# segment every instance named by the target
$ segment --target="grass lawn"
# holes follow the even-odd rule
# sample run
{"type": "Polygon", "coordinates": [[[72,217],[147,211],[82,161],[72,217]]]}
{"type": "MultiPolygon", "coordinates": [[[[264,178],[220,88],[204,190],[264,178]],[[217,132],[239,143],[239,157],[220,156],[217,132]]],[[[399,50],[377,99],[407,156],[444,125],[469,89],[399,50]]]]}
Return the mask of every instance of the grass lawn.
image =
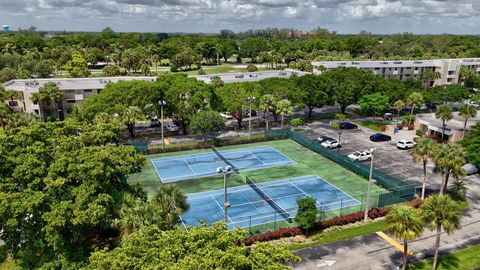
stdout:
{"type": "MultiPolygon", "coordinates": [[[[439,258],[437,270],[448,269],[466,270],[469,269],[478,269],[480,266],[480,245],[473,246],[439,258]]],[[[431,269],[432,265],[432,260],[427,260],[412,265],[407,268],[413,270],[427,269],[431,269]]]]}
{"type": "Polygon", "coordinates": [[[377,221],[355,227],[341,229],[325,233],[320,239],[312,242],[306,243],[292,244],[287,247],[291,250],[296,250],[318,245],[324,244],[341,240],[367,234],[374,233],[378,231],[382,231],[386,229],[386,222],[383,220],[377,221]]]}
{"type": "Polygon", "coordinates": [[[381,126],[392,123],[390,122],[392,121],[377,121],[365,120],[367,121],[363,121],[353,122],[353,123],[376,131],[381,132],[381,126]]]}

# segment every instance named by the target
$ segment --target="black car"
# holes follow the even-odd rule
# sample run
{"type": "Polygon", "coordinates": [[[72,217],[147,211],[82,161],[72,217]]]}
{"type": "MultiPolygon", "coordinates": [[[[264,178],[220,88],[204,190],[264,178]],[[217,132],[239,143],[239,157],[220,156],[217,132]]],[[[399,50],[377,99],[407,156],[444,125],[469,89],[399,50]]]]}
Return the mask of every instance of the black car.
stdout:
{"type": "Polygon", "coordinates": [[[339,126],[340,129],[357,129],[358,127],[358,126],[352,123],[348,122],[343,122],[345,123],[341,123],[339,126]]]}
{"type": "Polygon", "coordinates": [[[317,138],[317,141],[320,143],[327,141],[332,141],[333,139],[333,138],[326,136],[321,136],[317,138]]]}
{"type": "Polygon", "coordinates": [[[370,140],[374,142],[386,141],[390,141],[391,139],[391,137],[387,135],[381,133],[377,133],[375,134],[374,134],[370,136],[370,140]]]}

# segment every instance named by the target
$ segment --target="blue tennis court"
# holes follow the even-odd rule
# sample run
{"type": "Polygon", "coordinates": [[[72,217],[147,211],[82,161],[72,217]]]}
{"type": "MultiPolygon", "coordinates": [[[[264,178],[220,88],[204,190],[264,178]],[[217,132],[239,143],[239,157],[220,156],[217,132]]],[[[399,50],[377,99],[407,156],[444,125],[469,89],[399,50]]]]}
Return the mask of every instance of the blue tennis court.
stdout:
{"type": "MultiPolygon", "coordinates": [[[[223,167],[227,165],[215,152],[189,155],[165,158],[153,159],[151,161],[158,175],[163,183],[167,183],[216,175],[216,168],[223,167]]],[[[250,170],[292,164],[296,163],[272,147],[264,146],[265,147],[246,148],[221,151],[221,154],[239,170],[250,170]]]]}
{"type": "MultiPolygon", "coordinates": [[[[297,210],[297,200],[308,197],[314,197],[317,201],[317,207],[323,211],[329,211],[344,207],[354,206],[361,204],[358,200],[352,197],[325,180],[316,175],[305,176],[260,183],[255,184],[258,188],[271,199],[274,204],[284,210],[291,218],[295,217],[297,210]]],[[[244,228],[257,225],[274,222],[283,218],[278,211],[271,204],[249,185],[243,185],[228,189],[227,198],[231,206],[228,210],[228,228],[240,227],[244,228]]],[[[188,202],[191,208],[181,216],[184,226],[198,226],[201,220],[209,224],[224,220],[223,202],[224,200],[223,189],[217,190],[188,194],[188,202]]]]}

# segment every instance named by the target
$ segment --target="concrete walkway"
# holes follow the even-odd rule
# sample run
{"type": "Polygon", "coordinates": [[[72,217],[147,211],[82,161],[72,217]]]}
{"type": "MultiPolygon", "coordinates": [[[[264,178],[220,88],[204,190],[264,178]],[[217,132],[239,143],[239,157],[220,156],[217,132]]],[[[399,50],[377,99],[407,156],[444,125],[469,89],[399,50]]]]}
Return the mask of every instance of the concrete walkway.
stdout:
{"type": "MultiPolygon", "coordinates": [[[[371,234],[304,249],[294,252],[302,258],[302,263],[293,265],[294,269],[396,269],[396,267],[401,265],[402,252],[376,234],[371,234]]],[[[469,188],[469,193],[468,198],[470,205],[465,211],[462,218],[462,229],[450,235],[442,233],[441,239],[440,254],[446,254],[480,243],[480,176],[476,175],[467,177],[467,184],[469,188]]],[[[433,258],[433,250],[435,238],[434,233],[426,230],[422,238],[409,242],[409,250],[413,251],[413,256],[409,258],[409,263],[421,260],[433,258]]],[[[452,262],[446,269],[455,269],[456,262],[452,262]]]]}

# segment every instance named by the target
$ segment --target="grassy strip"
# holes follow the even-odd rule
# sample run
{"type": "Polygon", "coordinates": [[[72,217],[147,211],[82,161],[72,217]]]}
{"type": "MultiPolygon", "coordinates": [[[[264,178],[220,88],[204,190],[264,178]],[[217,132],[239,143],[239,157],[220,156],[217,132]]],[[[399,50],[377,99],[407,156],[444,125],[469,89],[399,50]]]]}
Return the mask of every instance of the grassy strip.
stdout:
{"type": "Polygon", "coordinates": [[[382,122],[374,121],[376,122],[368,121],[359,121],[354,123],[360,126],[368,128],[376,131],[381,132],[381,126],[382,126],[389,123],[387,122],[382,122]]]}
{"type": "Polygon", "coordinates": [[[354,237],[368,234],[387,229],[386,228],[386,222],[383,220],[377,221],[356,227],[349,228],[337,230],[330,232],[325,234],[325,236],[318,240],[312,242],[306,243],[293,244],[287,247],[291,250],[296,250],[314,246],[324,244],[341,240],[354,237]]]}
{"type": "MultiPolygon", "coordinates": [[[[441,256],[438,262],[437,270],[446,269],[459,269],[457,270],[466,269],[476,269],[480,267],[480,245],[476,245],[471,247],[470,247],[445,256],[441,256]]],[[[427,260],[412,265],[407,268],[413,270],[427,269],[431,269],[432,265],[432,260],[427,260]]]]}

